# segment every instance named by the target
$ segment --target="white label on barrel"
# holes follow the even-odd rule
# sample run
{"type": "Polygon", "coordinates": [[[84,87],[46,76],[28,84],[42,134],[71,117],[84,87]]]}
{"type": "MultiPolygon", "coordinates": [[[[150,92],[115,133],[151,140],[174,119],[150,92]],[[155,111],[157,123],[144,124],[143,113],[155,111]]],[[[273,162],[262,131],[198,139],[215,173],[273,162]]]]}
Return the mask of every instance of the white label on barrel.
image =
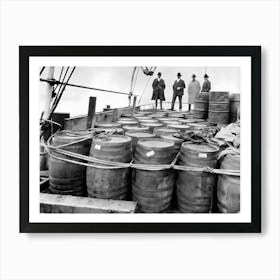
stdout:
{"type": "Polygon", "coordinates": [[[153,156],[155,154],[154,151],[149,151],[151,152],[147,152],[146,155],[148,157],[153,156]]]}
{"type": "Polygon", "coordinates": [[[198,157],[199,156],[201,158],[207,158],[207,154],[205,153],[199,153],[198,157]]]}
{"type": "Polygon", "coordinates": [[[97,144],[96,144],[94,148],[98,150],[102,149],[101,148],[101,146],[97,144]]]}

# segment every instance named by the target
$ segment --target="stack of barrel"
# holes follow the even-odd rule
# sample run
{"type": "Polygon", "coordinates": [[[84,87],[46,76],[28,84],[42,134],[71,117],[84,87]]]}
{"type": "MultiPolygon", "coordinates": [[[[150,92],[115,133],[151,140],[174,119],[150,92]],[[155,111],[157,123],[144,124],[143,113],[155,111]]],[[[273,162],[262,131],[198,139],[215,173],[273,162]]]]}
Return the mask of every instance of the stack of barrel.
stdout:
{"type": "MultiPolygon", "coordinates": [[[[73,159],[59,153],[54,150],[51,154],[49,160],[49,172],[50,192],[56,194],[82,196],[86,196],[86,167],[82,165],[75,164],[68,161],[73,159]]],[[[62,131],[54,136],[52,145],[57,148],[59,147],[64,150],[82,155],[88,156],[91,142],[90,140],[83,141],[84,137],[83,136],[75,135],[65,131],[62,131]],[[74,143],[70,145],[70,143],[74,143]]]]}
{"type": "Polygon", "coordinates": [[[230,103],[229,96],[229,92],[219,92],[213,91],[209,93],[209,104],[208,117],[208,121],[211,123],[222,125],[227,125],[229,122],[230,103]]]}
{"type": "Polygon", "coordinates": [[[202,169],[207,167],[216,168],[218,163],[218,155],[219,149],[215,146],[207,144],[197,144],[190,142],[184,142],[181,147],[181,151],[179,159],[179,165],[188,166],[191,170],[182,170],[178,171],[176,186],[176,197],[178,210],[182,212],[205,213],[210,213],[212,208],[213,194],[216,184],[216,176],[210,173],[202,171],[202,169]]]}
{"type": "MultiPolygon", "coordinates": [[[[130,187],[130,169],[127,167],[123,168],[118,166],[110,166],[98,163],[93,167],[87,167],[87,188],[88,196],[91,197],[109,199],[116,199],[120,200],[127,199],[130,187]]],[[[106,139],[93,139],[90,151],[90,156],[97,159],[115,162],[129,163],[132,159],[132,149],[131,138],[127,136],[113,135],[106,139]]]]}
{"type": "MultiPolygon", "coordinates": [[[[235,213],[240,211],[240,176],[235,175],[223,174],[218,175],[217,190],[217,207],[218,212],[227,213],[235,213]]],[[[240,171],[240,155],[228,153],[221,159],[220,170],[235,170],[240,171]]]]}
{"type": "MultiPolygon", "coordinates": [[[[173,169],[152,170],[148,170],[145,168],[138,167],[133,169],[132,180],[132,199],[137,202],[138,207],[141,212],[157,213],[166,211],[169,207],[171,202],[175,180],[175,175],[173,169]]],[[[144,164],[152,167],[157,165],[170,164],[175,156],[174,142],[168,140],[155,138],[156,139],[151,139],[139,140],[136,147],[135,158],[135,164],[144,164]]]]}
{"type": "Polygon", "coordinates": [[[194,105],[194,117],[196,118],[203,119],[207,119],[208,115],[209,99],[209,92],[200,92],[195,96],[194,105]]]}

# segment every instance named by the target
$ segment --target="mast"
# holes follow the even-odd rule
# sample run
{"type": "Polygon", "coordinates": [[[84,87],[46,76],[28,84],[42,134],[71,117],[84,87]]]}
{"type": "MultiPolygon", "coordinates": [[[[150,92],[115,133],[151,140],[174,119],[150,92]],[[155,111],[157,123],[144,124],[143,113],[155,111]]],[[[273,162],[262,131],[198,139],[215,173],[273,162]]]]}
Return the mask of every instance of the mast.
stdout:
{"type": "MultiPolygon", "coordinates": [[[[44,107],[43,118],[44,119],[48,119],[49,116],[51,111],[52,95],[53,85],[50,83],[42,83],[42,95],[45,101],[44,107]]],[[[54,75],[54,68],[53,66],[51,67],[45,67],[44,73],[45,72],[46,74],[46,79],[51,80],[53,79],[54,75]]]]}

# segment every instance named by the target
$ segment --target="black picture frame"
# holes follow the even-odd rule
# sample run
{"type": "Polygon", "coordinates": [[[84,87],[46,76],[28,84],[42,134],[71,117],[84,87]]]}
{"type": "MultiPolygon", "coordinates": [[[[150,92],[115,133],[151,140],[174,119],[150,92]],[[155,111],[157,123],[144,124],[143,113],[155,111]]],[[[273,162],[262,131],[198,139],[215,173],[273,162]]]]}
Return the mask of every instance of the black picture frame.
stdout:
{"type": "Polygon", "coordinates": [[[20,149],[20,233],[72,233],[76,232],[85,233],[214,233],[212,232],[221,233],[257,233],[261,232],[261,46],[19,46],[19,86],[20,149]],[[251,159],[251,223],[31,223],[29,220],[29,97],[29,58],[35,56],[219,56],[246,56],[251,57],[251,159]]]}

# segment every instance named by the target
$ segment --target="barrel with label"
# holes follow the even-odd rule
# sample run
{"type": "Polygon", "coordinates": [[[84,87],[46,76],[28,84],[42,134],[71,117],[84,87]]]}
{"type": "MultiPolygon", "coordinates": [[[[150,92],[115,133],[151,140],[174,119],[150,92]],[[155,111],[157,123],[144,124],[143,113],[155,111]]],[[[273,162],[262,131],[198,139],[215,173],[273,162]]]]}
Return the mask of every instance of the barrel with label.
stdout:
{"type": "MultiPolygon", "coordinates": [[[[64,161],[63,159],[74,160],[53,150],[49,158],[49,177],[50,189],[51,193],[60,194],[82,196],[86,195],[86,167],[82,165],[72,163],[64,161]]],[[[81,141],[85,138],[82,136],[72,134],[66,131],[62,131],[54,136],[52,146],[57,147],[64,145],[68,146],[61,147],[61,149],[82,155],[88,156],[90,147],[91,140],[81,141]],[[74,144],[68,145],[70,143],[74,144]]]]}
{"type": "Polygon", "coordinates": [[[135,152],[136,148],[136,147],[138,140],[150,138],[152,138],[156,137],[156,135],[152,133],[148,132],[139,132],[133,131],[129,131],[125,133],[125,135],[130,137],[132,140],[132,145],[133,153],[135,152]]]}
{"type": "Polygon", "coordinates": [[[155,128],[158,128],[163,126],[161,123],[157,122],[151,123],[153,122],[147,123],[143,122],[142,124],[141,122],[141,127],[143,127],[148,128],[151,133],[153,133],[155,128]]]}
{"type": "MultiPolygon", "coordinates": [[[[130,168],[118,168],[112,169],[105,165],[100,164],[96,164],[96,167],[87,167],[87,191],[89,197],[107,199],[126,200],[130,186],[130,168]]],[[[127,136],[115,135],[108,138],[110,139],[93,139],[90,151],[90,156],[98,159],[115,162],[129,163],[132,159],[132,153],[131,138],[127,136]]]]}
{"type": "Polygon", "coordinates": [[[214,92],[214,91],[209,93],[209,103],[208,118],[208,122],[218,124],[225,125],[229,123],[229,115],[230,107],[229,96],[229,92],[214,92]]]}
{"type": "Polygon", "coordinates": [[[207,119],[208,115],[209,99],[209,92],[200,92],[195,96],[194,105],[194,114],[193,114],[195,118],[207,119]]]}
{"type": "Polygon", "coordinates": [[[105,123],[99,122],[101,123],[95,123],[94,126],[96,128],[104,128],[109,129],[120,128],[121,126],[120,124],[112,122],[110,123],[105,123]]]}
{"type": "Polygon", "coordinates": [[[184,140],[180,138],[175,137],[172,135],[161,135],[160,138],[174,142],[175,146],[175,150],[176,154],[180,151],[181,145],[182,144],[184,140]]]}
{"type": "Polygon", "coordinates": [[[230,122],[232,123],[239,119],[240,119],[240,94],[238,93],[234,93],[230,95],[230,122]]]}
{"type": "MultiPolygon", "coordinates": [[[[217,190],[217,203],[218,211],[224,213],[236,213],[240,211],[240,176],[236,176],[224,174],[220,175],[219,173],[218,177],[217,190]]],[[[221,170],[225,169],[226,170],[240,170],[240,155],[231,154],[227,154],[223,159],[220,166],[221,170]]]]}
{"type": "Polygon", "coordinates": [[[179,132],[179,130],[177,129],[168,128],[164,127],[159,127],[161,128],[155,128],[154,130],[154,134],[159,137],[162,135],[172,135],[179,132]]]}
{"type": "MultiPolygon", "coordinates": [[[[208,172],[199,171],[191,170],[193,171],[185,170],[183,171],[178,171],[176,185],[177,207],[180,212],[191,213],[207,213],[211,211],[212,206],[213,192],[216,185],[216,176],[208,172]]],[[[179,165],[197,168],[203,168],[208,167],[215,168],[217,165],[217,160],[219,149],[215,146],[207,144],[197,144],[186,142],[181,145],[179,161],[179,165]]]]}
{"type": "MultiPolygon", "coordinates": [[[[152,171],[136,168],[133,169],[132,182],[132,197],[134,201],[136,201],[140,211],[143,212],[156,213],[165,211],[170,207],[175,180],[175,175],[174,170],[170,169],[152,171]]],[[[170,164],[175,156],[175,146],[173,142],[168,140],[155,138],[153,139],[139,140],[136,148],[135,157],[135,163],[151,165],[170,164]]]]}

